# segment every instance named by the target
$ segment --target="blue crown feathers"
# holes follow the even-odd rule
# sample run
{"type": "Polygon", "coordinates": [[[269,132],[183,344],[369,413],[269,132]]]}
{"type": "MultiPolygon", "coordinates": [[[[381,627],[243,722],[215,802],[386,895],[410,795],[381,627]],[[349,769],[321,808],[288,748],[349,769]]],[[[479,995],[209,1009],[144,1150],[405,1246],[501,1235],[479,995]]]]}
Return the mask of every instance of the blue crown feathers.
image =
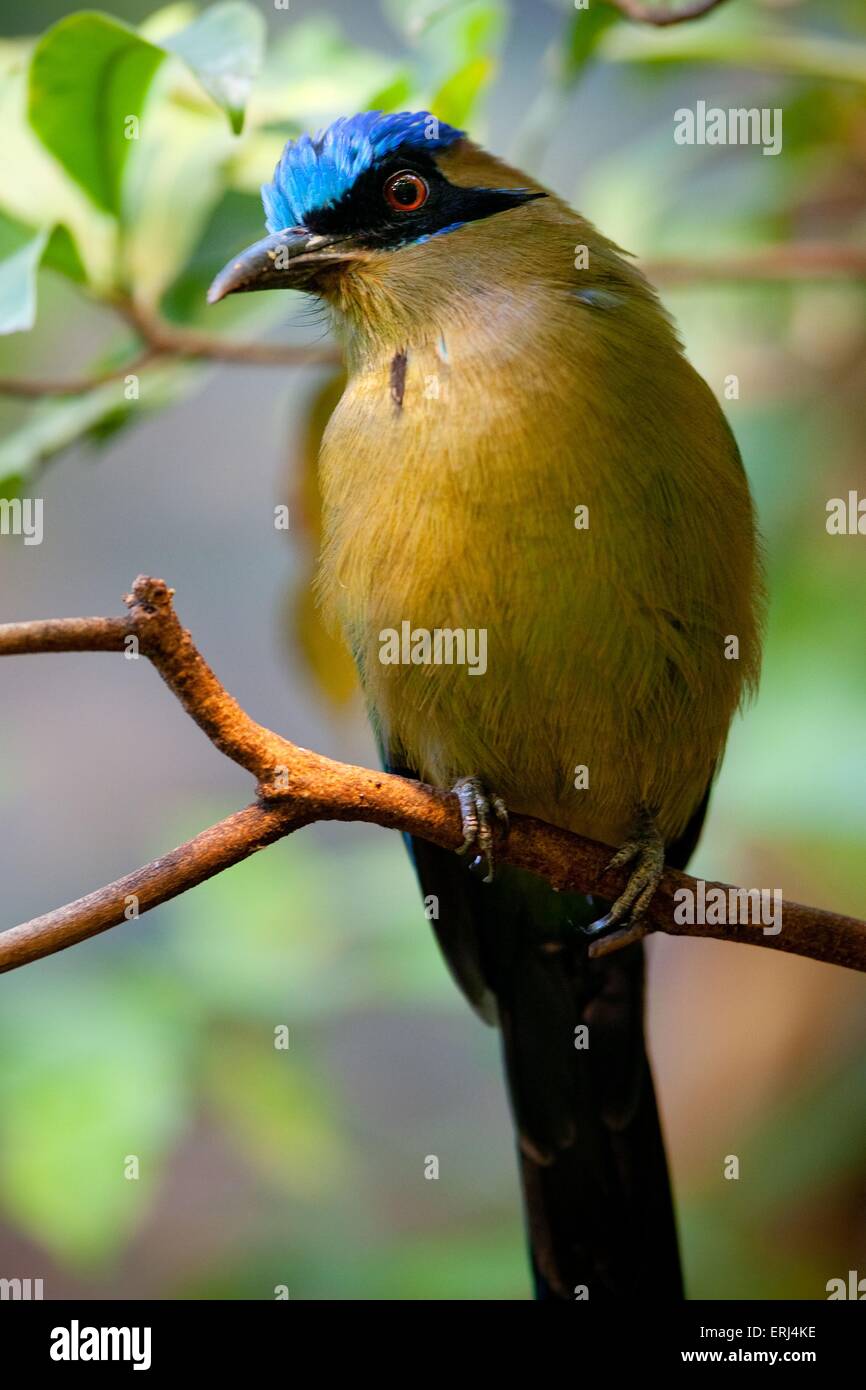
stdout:
{"type": "Polygon", "coordinates": [[[338,119],[314,137],[305,134],[287,144],[274,173],[273,182],[262,186],[262,196],[269,233],[277,232],[287,227],[301,225],[310,212],[336,203],[353,185],[359,175],[401,145],[431,151],[447,148],[465,133],[440,121],[429,112],[385,114],[377,110],[338,119]]]}

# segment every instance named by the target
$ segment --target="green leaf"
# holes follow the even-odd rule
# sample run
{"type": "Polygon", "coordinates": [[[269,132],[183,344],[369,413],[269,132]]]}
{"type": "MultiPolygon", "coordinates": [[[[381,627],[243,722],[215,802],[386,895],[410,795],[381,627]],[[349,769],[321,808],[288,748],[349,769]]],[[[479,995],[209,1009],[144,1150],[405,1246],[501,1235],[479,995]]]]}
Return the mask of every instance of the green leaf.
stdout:
{"type": "Polygon", "coordinates": [[[165,48],[181,57],[213,100],[228,114],[234,134],[239,134],[243,127],[246,104],[263,62],[266,31],[265,22],[260,12],[241,0],[228,0],[209,9],[189,26],[164,41],[165,48]]]}
{"type": "Polygon", "coordinates": [[[385,0],[385,8],[389,18],[415,48],[419,83],[425,91],[436,93],[429,100],[430,109],[439,117],[460,125],[474,115],[480,97],[492,77],[507,28],[508,10],[501,0],[407,0],[385,0]]]}
{"type": "Polygon", "coordinates": [[[393,26],[411,42],[424,42],[431,37],[450,46],[455,61],[478,55],[480,49],[488,47],[493,40],[502,36],[505,20],[505,7],[500,0],[383,0],[383,8],[393,26]]]}
{"type": "Polygon", "coordinates": [[[130,118],[139,118],[153,77],[167,51],[181,58],[208,94],[227,112],[234,133],[241,131],[246,103],[263,61],[265,26],[260,13],[240,0],[230,0],[211,9],[158,46],[124,23],[95,12],[83,12],[59,21],[40,39],[32,57],[29,85],[29,119],[41,141],[99,208],[115,215],[120,213],[122,178],[132,142],[130,118]]]}
{"type": "Polygon", "coordinates": [[[438,118],[459,128],[468,125],[484,90],[489,84],[495,71],[495,62],[491,56],[473,58],[444,82],[432,99],[432,108],[438,118]]]}
{"type": "Polygon", "coordinates": [[[596,49],[602,35],[620,19],[614,7],[595,3],[587,9],[576,11],[570,21],[561,58],[561,77],[566,86],[570,86],[576,81],[596,49]]]}
{"type": "Polygon", "coordinates": [[[0,495],[5,495],[6,479],[10,476],[20,481],[27,478],[38,464],[71,443],[105,415],[116,408],[122,397],[122,383],[109,383],[85,395],[44,401],[29,412],[18,430],[8,431],[0,449],[0,495]]]}
{"type": "Polygon", "coordinates": [[[34,230],[0,213],[0,334],[8,334],[32,329],[36,315],[36,282],[37,272],[48,243],[49,233],[48,229],[34,230]]]}
{"type": "Polygon", "coordinates": [[[139,30],[143,37],[153,43],[164,46],[168,38],[174,36],[182,29],[193,23],[197,17],[198,8],[193,0],[172,0],[168,4],[152,12],[139,23],[139,30]]]}
{"type": "Polygon", "coordinates": [[[123,377],[95,388],[82,395],[45,400],[29,411],[18,429],[7,432],[0,449],[0,496],[14,496],[14,492],[5,492],[6,485],[19,489],[39,465],[91,432],[97,438],[101,421],[108,422],[115,431],[122,411],[124,423],[143,418],[148,411],[166,406],[186,392],[192,382],[200,376],[202,367],[190,364],[153,370],[141,375],[139,400],[132,402],[125,401],[123,377]]]}
{"type": "MultiPolygon", "coordinates": [[[[342,113],[377,108],[380,103],[370,99],[406,74],[405,68],[378,52],[349,42],[334,19],[327,15],[294,22],[289,30],[270,43],[261,79],[256,85],[255,108],[258,125],[278,123],[283,128],[288,122],[300,131],[314,124],[323,124],[342,113]]],[[[268,152],[267,162],[256,171],[257,184],[271,177],[275,160],[268,152]]],[[[287,132],[282,131],[277,151],[278,155],[287,132]]],[[[244,142],[241,157],[250,143],[244,142]]]]}
{"type": "Polygon", "coordinates": [[[64,275],[75,282],[81,284],[86,282],[87,274],[79,253],[77,245],[70,231],[63,225],[57,225],[52,229],[42,260],[43,265],[64,275]]]}
{"type": "MultiPolygon", "coordinates": [[[[2,204],[4,212],[33,227],[56,223],[68,228],[87,272],[87,279],[97,294],[104,293],[114,285],[116,222],[100,210],[48,151],[28,120],[29,53],[26,61],[12,73],[5,74],[0,82],[0,129],[2,133],[2,204]]],[[[50,261],[52,249],[50,245],[45,258],[50,261]]]]}
{"type": "Polygon", "coordinates": [[[123,23],[94,12],[83,12],[64,19],[47,31],[35,48],[30,70],[29,109],[30,122],[44,144],[99,208],[113,214],[120,210],[122,176],[130,145],[128,118],[140,116],[149,85],[164,53],[123,23]]]}
{"type": "Polygon", "coordinates": [[[367,100],[367,109],[387,112],[408,110],[413,90],[412,75],[405,71],[399,73],[389,82],[377,91],[373,92],[367,100]]]}
{"type": "Polygon", "coordinates": [[[124,270],[139,300],[153,305],[180,272],[198,242],[203,229],[222,192],[226,165],[235,142],[222,115],[209,105],[205,110],[156,101],[148,111],[146,137],[139,141],[129,162],[124,193],[124,270]]]}
{"type": "Polygon", "coordinates": [[[79,283],[86,281],[86,274],[73,239],[65,227],[33,229],[0,210],[0,335],[31,330],[36,320],[37,296],[37,272],[42,264],[60,272],[79,283]]]}
{"type": "MultiPolygon", "coordinates": [[[[251,243],[261,236],[262,218],[261,200],[257,188],[255,194],[228,192],[219,201],[202,229],[198,240],[181,271],[162,298],[162,311],[168,318],[185,322],[206,319],[212,312],[206,301],[206,291],[216,274],[240,246],[251,243]]],[[[240,304],[236,312],[243,320],[249,315],[254,324],[259,322],[259,312],[254,301],[248,310],[243,300],[253,301],[253,296],[236,296],[240,304]]],[[[266,294],[256,297],[263,303],[262,316],[268,307],[266,294]]]]}

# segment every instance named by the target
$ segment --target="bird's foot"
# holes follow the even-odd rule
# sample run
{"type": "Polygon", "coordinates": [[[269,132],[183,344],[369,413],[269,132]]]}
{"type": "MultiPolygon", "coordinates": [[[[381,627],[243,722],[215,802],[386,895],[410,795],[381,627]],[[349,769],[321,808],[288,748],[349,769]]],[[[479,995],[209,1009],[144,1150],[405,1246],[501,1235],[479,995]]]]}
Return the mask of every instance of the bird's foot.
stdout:
{"type": "Polygon", "coordinates": [[[504,800],[499,796],[489,792],[479,778],[471,776],[459,780],[452,789],[459,801],[464,839],[464,844],[458,852],[464,854],[473,849],[477,850],[477,856],[473,861],[472,868],[486,864],[487,872],[483,881],[489,883],[493,880],[494,863],[493,859],[494,823],[497,819],[506,832],[508,828],[508,812],[504,800]]]}
{"type": "Polygon", "coordinates": [[[634,867],[625,888],[606,915],[585,928],[586,934],[596,939],[590,950],[591,957],[601,957],[639,940],[647,933],[643,920],[664,872],[665,856],[664,842],[649,810],[642,805],[635,830],[606,866],[600,877],[612,870],[634,863],[634,867]]]}

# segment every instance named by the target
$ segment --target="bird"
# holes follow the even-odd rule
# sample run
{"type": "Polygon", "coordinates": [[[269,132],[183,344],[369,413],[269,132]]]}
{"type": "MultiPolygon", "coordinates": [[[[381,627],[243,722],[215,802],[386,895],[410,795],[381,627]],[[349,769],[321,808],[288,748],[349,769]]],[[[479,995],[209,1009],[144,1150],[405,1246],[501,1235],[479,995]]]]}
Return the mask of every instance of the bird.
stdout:
{"type": "Polygon", "coordinates": [[[732,718],[757,687],[764,597],[755,510],[737,444],[714,393],[688,361],[672,320],[632,259],[552,191],[429,112],[368,111],[289,141],[262,196],[268,234],[230,260],[208,290],[211,304],[231,294],[289,287],[326,304],[345,354],[347,383],[323,433],[319,463],[324,528],[317,586],[319,601],[350,646],[386,769],[457,793],[465,840],[461,854],[413,838],[409,846],[435,933],[451,974],[477,1013],[500,1030],[522,1188],[534,1295],[541,1301],[681,1300],[684,1295],[674,1203],[644,1032],[644,944],[649,906],[666,864],[684,868],[697,842],[732,718]],[[619,896],[604,891],[604,875],[584,893],[557,891],[542,878],[496,860],[515,812],[607,844],[629,877],[619,896]]]}

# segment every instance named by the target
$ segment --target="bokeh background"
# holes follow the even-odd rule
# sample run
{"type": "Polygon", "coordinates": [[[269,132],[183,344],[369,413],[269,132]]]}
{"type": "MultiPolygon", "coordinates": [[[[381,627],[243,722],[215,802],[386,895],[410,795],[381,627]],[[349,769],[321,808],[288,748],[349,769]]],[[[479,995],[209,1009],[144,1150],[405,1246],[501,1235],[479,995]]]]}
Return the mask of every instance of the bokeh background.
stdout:
{"type": "MultiPolygon", "coordinates": [[[[241,137],[176,59],[159,68],[123,179],[121,233],[28,131],[23,104],[33,35],[72,11],[54,0],[30,8],[0,0],[0,223],[69,227],[90,285],[47,263],[37,274],[37,326],[0,342],[0,375],[70,377],[123,355],[132,341],[104,300],[108,289],[130,289],[169,318],[240,338],[320,343],[328,325],[292,294],[204,309],[208,277],[235,249],[262,234],[257,192],[287,135],[368,106],[429,106],[545,180],[657,273],[691,357],[721,398],[728,375],[739,377],[739,398],[724,401],[752,482],[764,534],[771,604],[761,696],[734,729],[693,872],[749,885],[778,886],[795,899],[866,917],[865,538],[826,534],[826,501],[866,486],[866,293],[857,277],[711,278],[734,258],[806,243],[861,249],[866,228],[866,19],[861,0],[732,0],[706,19],[664,30],[626,23],[599,0],[587,18],[563,0],[293,0],[285,10],[259,0],[268,46],[241,137]],[[783,108],[784,152],[675,145],[672,112],[696,104],[783,108]]],[[[47,1297],[272,1298],[277,1284],[301,1299],[528,1298],[517,1181],[495,1036],[471,1016],[437,957],[398,836],[365,826],[314,827],[136,922],[0,980],[0,1277],[43,1277],[47,1297]],[[424,1179],[426,1155],[440,1158],[439,1181],[424,1179]],[[123,1176],[127,1155],[139,1156],[139,1180],[123,1176]],[[290,1028],[289,1050],[274,1049],[277,1026],[290,1028]]],[[[176,588],[180,615],[223,680],[252,715],[302,744],[367,764],[376,757],[342,654],[319,629],[308,595],[317,520],[309,458],[335,382],[330,369],[166,364],[142,373],[142,400],[125,403],[119,383],[71,399],[1,400],[0,490],[45,498],[44,544],[0,536],[0,621],[115,611],[137,572],[161,575],[176,588]],[[290,503],[291,531],[275,530],[273,507],[290,503]]],[[[681,1219],[688,1289],[693,1298],[824,1298],[827,1279],[866,1269],[866,982],[855,973],[747,946],[659,939],[650,944],[649,1028],[681,1219]],[[740,1157],[739,1181],[722,1176],[727,1155],[740,1157]]],[[[0,671],[0,926],[7,927],[115,878],[248,801],[249,778],[210,748],[143,660],[69,655],[6,659],[0,671]]],[[[177,4],[148,21],[152,37],[189,24],[193,9],[177,4]]],[[[152,6],[115,0],[112,14],[138,25],[152,6]]]]}

